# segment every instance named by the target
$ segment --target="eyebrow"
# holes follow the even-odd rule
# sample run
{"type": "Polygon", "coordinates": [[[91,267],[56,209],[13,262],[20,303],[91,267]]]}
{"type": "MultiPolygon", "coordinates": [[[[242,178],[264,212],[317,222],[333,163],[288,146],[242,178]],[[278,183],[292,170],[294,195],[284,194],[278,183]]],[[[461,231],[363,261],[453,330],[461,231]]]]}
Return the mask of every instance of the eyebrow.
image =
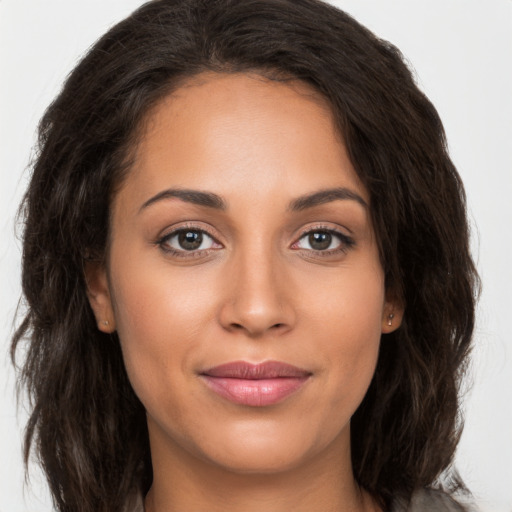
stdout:
{"type": "Polygon", "coordinates": [[[355,201],[367,209],[368,205],[364,199],[358,194],[352,190],[344,187],[337,188],[326,189],[299,197],[290,203],[289,210],[294,211],[300,211],[317,206],[338,200],[351,200],[355,201]]]}
{"type": "MultiPolygon", "coordinates": [[[[160,201],[171,198],[176,198],[186,202],[223,211],[227,210],[227,203],[222,197],[214,193],[188,189],[167,189],[157,194],[146,201],[141,207],[139,212],[153,204],[160,201]]],[[[368,208],[366,201],[357,193],[347,188],[341,187],[337,188],[326,189],[301,196],[291,201],[287,209],[296,212],[338,200],[354,200],[365,208],[368,208]]]]}
{"type": "Polygon", "coordinates": [[[201,206],[221,210],[226,210],[227,208],[226,201],[218,195],[213,193],[187,189],[167,189],[157,194],[146,201],[140,208],[139,212],[151,205],[162,200],[172,198],[177,198],[183,201],[201,206]]]}

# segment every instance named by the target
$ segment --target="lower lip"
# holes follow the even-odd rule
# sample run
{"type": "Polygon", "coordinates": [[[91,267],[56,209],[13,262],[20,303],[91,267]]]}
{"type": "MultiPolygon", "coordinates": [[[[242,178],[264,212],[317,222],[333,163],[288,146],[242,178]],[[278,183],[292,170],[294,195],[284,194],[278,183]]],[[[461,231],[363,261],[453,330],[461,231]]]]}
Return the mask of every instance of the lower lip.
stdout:
{"type": "Polygon", "coordinates": [[[300,389],[309,377],[286,377],[256,380],[218,377],[214,377],[206,375],[202,375],[202,377],[209,388],[219,395],[234,403],[257,407],[261,407],[275,404],[283,400],[300,389]]]}

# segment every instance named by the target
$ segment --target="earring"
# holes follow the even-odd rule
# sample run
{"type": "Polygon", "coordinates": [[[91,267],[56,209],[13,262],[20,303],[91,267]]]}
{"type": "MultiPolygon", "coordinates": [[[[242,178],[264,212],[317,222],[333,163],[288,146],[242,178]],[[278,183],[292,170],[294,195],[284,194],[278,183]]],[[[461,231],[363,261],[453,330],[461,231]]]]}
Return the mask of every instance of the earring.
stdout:
{"type": "Polygon", "coordinates": [[[388,319],[387,324],[388,326],[392,326],[392,321],[394,317],[394,314],[392,313],[388,315],[388,319]]]}
{"type": "Polygon", "coordinates": [[[110,325],[108,324],[110,323],[106,320],[102,322],[104,323],[103,324],[106,326],[110,325]]]}

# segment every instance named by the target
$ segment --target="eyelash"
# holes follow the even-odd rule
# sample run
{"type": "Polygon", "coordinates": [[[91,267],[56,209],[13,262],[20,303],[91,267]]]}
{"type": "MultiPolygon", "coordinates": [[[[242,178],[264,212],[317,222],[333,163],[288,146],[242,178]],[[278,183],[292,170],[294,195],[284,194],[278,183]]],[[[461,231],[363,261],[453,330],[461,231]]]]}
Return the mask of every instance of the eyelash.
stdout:
{"type": "MultiPolygon", "coordinates": [[[[191,225],[189,226],[185,225],[174,230],[158,239],[155,244],[164,252],[174,257],[183,258],[195,258],[205,256],[215,250],[222,247],[220,243],[215,238],[215,237],[202,227],[191,225]],[[200,233],[211,238],[213,244],[217,244],[221,247],[192,250],[188,251],[184,249],[178,250],[169,246],[169,242],[175,237],[179,236],[180,233],[186,233],[189,232],[200,233]]],[[[355,241],[350,237],[343,233],[330,227],[322,226],[315,226],[315,227],[304,230],[296,241],[292,245],[292,249],[298,251],[302,251],[310,255],[325,257],[347,252],[355,245],[355,241]],[[326,233],[337,238],[340,243],[338,248],[324,250],[306,249],[298,247],[293,247],[306,237],[314,233],[326,233]]]]}

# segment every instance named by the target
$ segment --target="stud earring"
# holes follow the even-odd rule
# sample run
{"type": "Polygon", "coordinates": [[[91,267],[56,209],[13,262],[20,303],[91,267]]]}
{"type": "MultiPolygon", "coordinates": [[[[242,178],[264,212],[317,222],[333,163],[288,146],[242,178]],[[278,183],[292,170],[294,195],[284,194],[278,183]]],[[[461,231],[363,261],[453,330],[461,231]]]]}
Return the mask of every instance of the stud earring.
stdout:
{"type": "Polygon", "coordinates": [[[392,326],[392,321],[394,317],[394,314],[392,313],[388,315],[388,319],[387,324],[388,326],[392,326]]]}
{"type": "Polygon", "coordinates": [[[110,325],[108,324],[110,323],[106,320],[102,322],[104,323],[103,324],[106,326],[110,325]]]}

